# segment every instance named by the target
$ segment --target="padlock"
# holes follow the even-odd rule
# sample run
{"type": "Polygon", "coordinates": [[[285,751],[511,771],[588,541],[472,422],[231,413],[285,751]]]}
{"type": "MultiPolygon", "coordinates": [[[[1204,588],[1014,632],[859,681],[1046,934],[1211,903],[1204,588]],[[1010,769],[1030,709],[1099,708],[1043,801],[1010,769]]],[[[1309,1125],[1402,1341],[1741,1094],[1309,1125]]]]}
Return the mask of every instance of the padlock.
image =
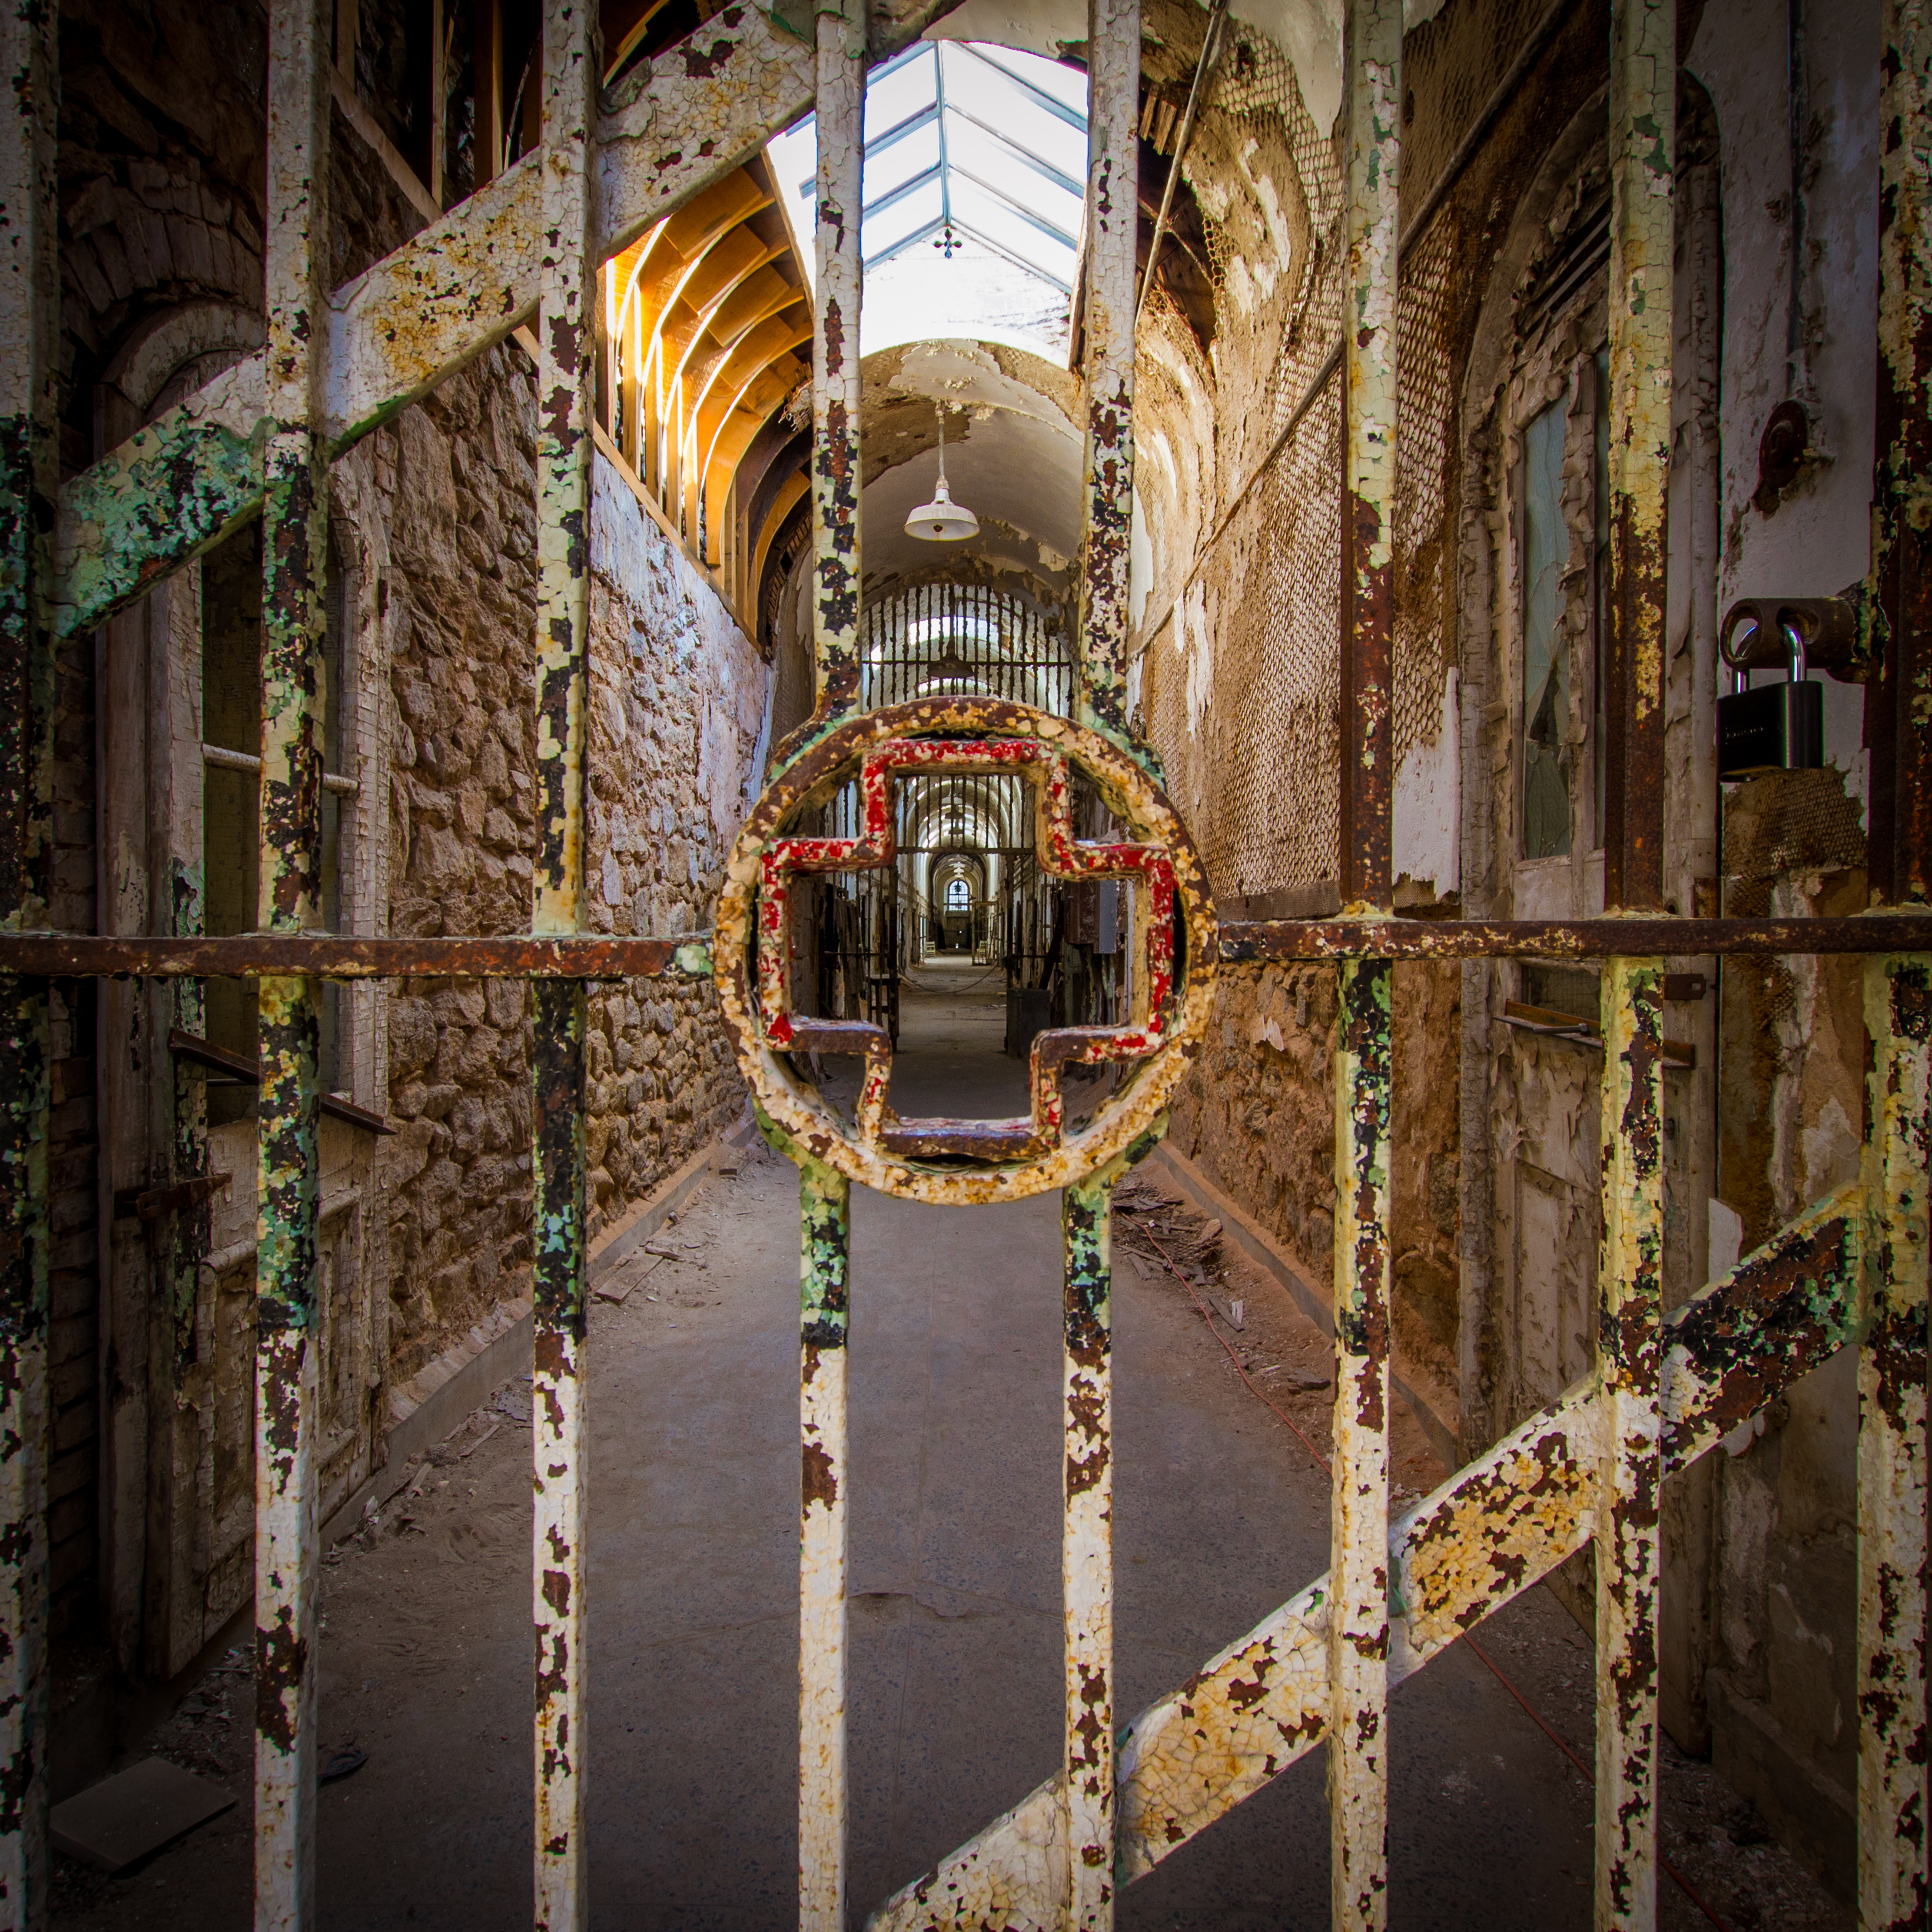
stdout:
{"type": "Polygon", "coordinates": [[[1773,772],[1817,769],[1823,764],[1822,686],[1807,676],[1806,624],[1800,612],[1779,610],[1774,628],[1762,621],[1760,607],[1737,625],[1728,616],[1720,642],[1723,658],[1732,672],[1732,692],[1717,701],[1718,776],[1723,782],[1733,782],[1773,772]],[[1786,682],[1756,689],[1748,688],[1750,671],[1781,664],[1789,670],[1786,682]]]}

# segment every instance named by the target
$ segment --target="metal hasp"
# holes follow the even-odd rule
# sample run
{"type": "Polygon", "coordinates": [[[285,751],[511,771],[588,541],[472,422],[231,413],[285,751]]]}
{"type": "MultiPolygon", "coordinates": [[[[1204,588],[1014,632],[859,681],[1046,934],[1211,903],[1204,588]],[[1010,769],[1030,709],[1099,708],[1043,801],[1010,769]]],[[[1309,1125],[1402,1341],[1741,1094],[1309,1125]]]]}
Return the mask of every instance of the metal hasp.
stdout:
{"type": "Polygon", "coordinates": [[[1090,0],[1088,11],[1089,152],[1085,214],[1086,274],[1079,309],[1084,421],[1083,546],[1080,561],[1078,629],[1081,669],[1078,714],[1082,722],[1124,746],[1129,745],[1126,656],[1134,468],[1133,412],[1141,29],[1139,0],[1090,0]]]}
{"type": "MultiPolygon", "coordinates": [[[[0,136],[0,933],[14,934],[47,923],[51,888],[53,686],[50,534],[58,490],[56,386],[58,334],[56,139],[58,95],[58,10],[29,0],[13,0],[0,17],[0,57],[10,82],[0,136]]],[[[50,1244],[47,1154],[51,1090],[49,994],[46,976],[14,969],[0,982],[0,1924],[24,1932],[47,1921],[49,1484],[51,1424],[47,1373],[50,1244]]]]}
{"type": "MultiPolygon", "coordinates": [[[[267,975],[260,980],[255,1454],[255,1922],[259,1932],[298,1932],[314,1923],[316,1628],[316,1223],[320,1198],[317,1007],[314,982],[303,975],[267,975]]],[[[322,764],[320,742],[328,483],[317,429],[320,372],[316,322],[325,299],[330,104],[324,68],[328,25],[319,0],[275,0],[271,9],[268,133],[266,439],[263,458],[259,928],[296,934],[320,924],[322,764]]]]}
{"type": "MultiPolygon", "coordinates": [[[[533,1363],[534,1920],[538,1932],[575,1932],[585,1922],[584,1562],[587,1441],[584,1360],[588,1279],[584,1128],[586,991],[582,980],[541,981],[536,988],[532,1049],[533,1363]]],[[[544,0],[542,44],[544,132],[537,398],[538,592],[536,692],[538,847],[532,884],[532,934],[574,934],[585,923],[585,808],[593,357],[590,340],[595,286],[590,252],[589,142],[597,79],[598,15],[592,0],[544,0]]]]}

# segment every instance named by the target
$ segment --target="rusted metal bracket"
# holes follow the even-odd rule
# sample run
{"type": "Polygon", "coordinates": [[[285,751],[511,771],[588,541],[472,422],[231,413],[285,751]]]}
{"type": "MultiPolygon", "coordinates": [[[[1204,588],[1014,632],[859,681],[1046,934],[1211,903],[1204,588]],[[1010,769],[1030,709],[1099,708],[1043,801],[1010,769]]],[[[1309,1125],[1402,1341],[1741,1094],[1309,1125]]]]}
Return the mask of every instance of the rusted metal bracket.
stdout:
{"type": "MultiPolygon", "coordinates": [[[[261,1078],[260,1063],[214,1046],[203,1039],[177,1028],[170,1030],[168,1050],[176,1057],[214,1070],[228,1073],[238,1079],[259,1087],[261,1078]]],[[[317,1096],[318,1111],[380,1136],[392,1136],[398,1131],[382,1114],[361,1107],[334,1094],[323,1092],[317,1096]]]]}
{"type": "Polygon", "coordinates": [[[1293,959],[1516,958],[1572,961],[1628,956],[1638,946],[1664,956],[1856,955],[1932,949],[1932,913],[1883,912],[1840,918],[1747,920],[1631,917],[1542,921],[1347,920],[1231,922],[1220,927],[1222,964],[1245,964],[1293,959]]]}
{"type": "Polygon", "coordinates": [[[130,1187],[116,1190],[113,1196],[114,1213],[118,1216],[133,1216],[145,1222],[158,1220],[202,1202],[226,1187],[234,1178],[230,1172],[202,1175],[172,1185],[142,1190],[130,1187]]]}

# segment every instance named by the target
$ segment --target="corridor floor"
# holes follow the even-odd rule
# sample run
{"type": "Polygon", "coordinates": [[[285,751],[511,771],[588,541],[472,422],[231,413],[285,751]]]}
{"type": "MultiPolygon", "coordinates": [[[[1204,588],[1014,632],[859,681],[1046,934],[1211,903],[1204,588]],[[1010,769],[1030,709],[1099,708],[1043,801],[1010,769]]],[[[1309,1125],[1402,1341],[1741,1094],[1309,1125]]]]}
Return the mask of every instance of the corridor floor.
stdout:
{"type": "MultiPolygon", "coordinates": [[[[794,1923],[797,1186],[790,1167],[759,1148],[652,1244],[680,1251],[594,1312],[591,1343],[590,1899],[597,1928],[776,1928],[794,1923]]],[[[1022,1796],[1059,1755],[1058,1201],[950,1211],[854,1194],[850,1889],[854,1921],[1022,1796]]],[[[530,1924],[529,1437],[512,1384],[323,1572],[322,1755],[357,1747],[367,1763],[320,1794],[319,1901],[324,1928],[508,1932],[530,1924]]],[[[1138,1711],[1326,1566],[1328,1486],[1300,1444],[1244,1387],[1183,1291],[1127,1268],[1116,1270],[1119,1712],[1138,1711]]],[[[1590,1798],[1581,1780],[1493,1678],[1460,1646],[1396,1694],[1392,1709],[1392,1923],[1396,1928],[1546,1932],[1589,1924],[1590,1798]]],[[[1328,1924],[1328,1822],[1318,1752],[1172,1857],[1119,1901],[1124,1927],[1319,1928],[1328,1924]]],[[[58,1924],[104,1932],[173,1924],[235,1932],[248,1924],[248,1660],[238,1652],[165,1730],[158,1748],[224,1777],[242,1802],[227,1815],[122,1880],[64,1871],[58,1924]]],[[[1540,1589],[1485,1627],[1485,1646],[1588,1759],[1591,1669],[1586,1640],[1540,1589]]],[[[1666,1840],[1744,1928],[1846,1925],[1769,1845],[1666,1840]]],[[[1708,1772],[1672,1756],[1666,1799],[1722,1816],[1708,1772]]],[[[1666,1882],[1659,1922],[1673,1929],[1707,1924],[1666,1882]]]]}

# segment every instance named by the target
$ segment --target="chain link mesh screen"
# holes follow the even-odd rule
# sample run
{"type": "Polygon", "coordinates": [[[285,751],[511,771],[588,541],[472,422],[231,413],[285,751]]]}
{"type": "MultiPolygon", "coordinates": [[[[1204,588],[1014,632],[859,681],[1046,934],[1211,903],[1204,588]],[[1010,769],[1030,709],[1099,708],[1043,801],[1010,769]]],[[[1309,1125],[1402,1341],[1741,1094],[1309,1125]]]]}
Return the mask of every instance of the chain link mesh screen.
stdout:
{"type": "MultiPolygon", "coordinates": [[[[1342,388],[1339,370],[1330,374],[1288,438],[1234,503],[1148,648],[1141,682],[1147,730],[1166,764],[1170,792],[1196,832],[1219,896],[1248,898],[1336,877],[1341,740],[1339,711],[1342,388]]],[[[1398,310],[1399,416],[1394,530],[1396,602],[1394,740],[1396,764],[1440,736],[1446,616],[1448,475],[1456,410],[1448,331],[1456,255],[1456,224],[1445,208],[1403,260],[1398,310]]],[[[1267,448],[1282,434],[1340,338],[1344,191],[1334,144],[1315,128],[1280,52],[1258,35],[1222,68],[1213,104],[1226,114],[1276,118],[1299,171],[1313,244],[1307,249],[1266,394],[1267,448]]],[[[1203,217],[1217,291],[1231,271],[1228,229],[1203,217]]]]}

